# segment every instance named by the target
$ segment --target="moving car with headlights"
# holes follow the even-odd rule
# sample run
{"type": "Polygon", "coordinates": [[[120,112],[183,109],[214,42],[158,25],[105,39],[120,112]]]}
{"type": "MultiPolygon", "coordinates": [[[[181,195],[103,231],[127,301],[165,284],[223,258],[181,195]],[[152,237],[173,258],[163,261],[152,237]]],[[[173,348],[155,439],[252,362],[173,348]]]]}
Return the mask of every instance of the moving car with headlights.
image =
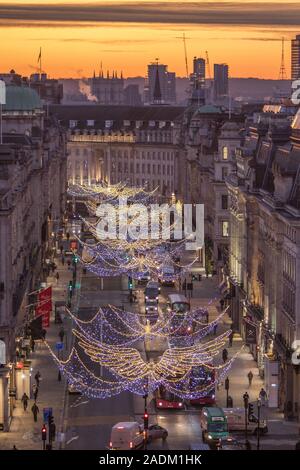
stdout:
{"type": "Polygon", "coordinates": [[[176,277],[175,276],[175,271],[173,266],[163,266],[160,271],[158,276],[159,278],[159,280],[163,286],[174,286],[176,277]]]}
{"type": "MultiPolygon", "coordinates": [[[[227,419],[228,427],[229,432],[234,431],[239,432],[237,431],[245,432],[245,408],[224,408],[223,410],[227,419]]],[[[257,434],[258,430],[258,418],[253,414],[247,414],[247,428],[249,433],[257,434]]],[[[259,426],[261,434],[265,434],[268,432],[267,419],[260,419],[260,424],[259,426]]]]}
{"type": "Polygon", "coordinates": [[[167,313],[169,320],[168,322],[169,332],[170,335],[179,336],[184,336],[193,333],[193,324],[192,320],[189,315],[190,307],[190,303],[184,295],[177,293],[173,293],[168,295],[167,304],[167,313]]]}
{"type": "Polygon", "coordinates": [[[111,434],[110,442],[109,446],[110,450],[131,450],[136,449],[144,445],[144,434],[143,427],[139,423],[135,422],[120,422],[112,427],[111,434]]]}
{"type": "Polygon", "coordinates": [[[176,410],[184,409],[184,403],[183,399],[168,391],[162,386],[160,386],[155,392],[155,405],[157,409],[178,409],[176,410]]]}
{"type": "Polygon", "coordinates": [[[219,441],[221,439],[225,439],[229,437],[227,419],[222,408],[216,407],[203,407],[200,417],[200,422],[202,430],[202,435],[203,441],[212,444],[219,441]]]}
{"type": "Polygon", "coordinates": [[[141,272],[138,276],[138,283],[141,284],[145,284],[151,279],[150,272],[148,271],[144,271],[146,272],[141,272]]]}

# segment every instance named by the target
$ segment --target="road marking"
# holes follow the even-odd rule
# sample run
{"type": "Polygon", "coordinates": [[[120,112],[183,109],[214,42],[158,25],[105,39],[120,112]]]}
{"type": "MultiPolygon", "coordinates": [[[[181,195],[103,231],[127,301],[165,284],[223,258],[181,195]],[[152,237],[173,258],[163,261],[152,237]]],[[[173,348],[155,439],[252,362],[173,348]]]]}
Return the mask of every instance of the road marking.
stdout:
{"type": "Polygon", "coordinates": [[[73,437],[65,443],[67,444],[65,445],[69,445],[72,441],[79,439],[79,436],[75,436],[73,437]]]}
{"type": "Polygon", "coordinates": [[[74,408],[79,406],[82,405],[89,403],[89,400],[81,402],[79,402],[74,404],[70,406],[70,408],[74,408]]]}

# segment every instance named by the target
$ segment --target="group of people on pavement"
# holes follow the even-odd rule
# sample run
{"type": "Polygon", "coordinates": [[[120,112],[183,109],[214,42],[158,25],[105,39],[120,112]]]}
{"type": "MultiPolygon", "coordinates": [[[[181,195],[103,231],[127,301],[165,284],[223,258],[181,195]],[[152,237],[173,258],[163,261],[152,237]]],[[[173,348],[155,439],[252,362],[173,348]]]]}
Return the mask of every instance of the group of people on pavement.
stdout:
{"type": "MultiPolygon", "coordinates": [[[[38,396],[41,377],[41,375],[39,371],[35,374],[35,383],[32,388],[33,398],[34,398],[34,402],[31,408],[32,414],[33,414],[34,422],[37,422],[37,418],[39,411],[39,409],[36,402],[37,402],[37,398],[38,396]]],[[[24,392],[23,397],[22,395],[21,401],[23,405],[23,408],[25,412],[27,411],[29,399],[28,395],[24,392]]]]}

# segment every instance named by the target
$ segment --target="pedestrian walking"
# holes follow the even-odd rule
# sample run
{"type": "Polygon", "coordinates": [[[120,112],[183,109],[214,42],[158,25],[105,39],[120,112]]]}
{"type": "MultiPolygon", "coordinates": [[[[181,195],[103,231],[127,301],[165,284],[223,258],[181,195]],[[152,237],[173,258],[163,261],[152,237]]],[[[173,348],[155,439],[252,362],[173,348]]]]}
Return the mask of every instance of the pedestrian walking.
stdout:
{"type": "Polygon", "coordinates": [[[33,414],[34,420],[34,422],[37,422],[37,416],[39,412],[39,409],[36,403],[34,403],[31,409],[33,414]]]}
{"type": "Polygon", "coordinates": [[[16,446],[17,445],[13,445],[13,449],[11,450],[18,450],[16,446]]]}
{"type": "Polygon", "coordinates": [[[228,338],[229,340],[229,346],[232,347],[234,334],[233,330],[232,329],[228,338]]]}
{"type": "Polygon", "coordinates": [[[61,260],[63,267],[65,263],[65,259],[64,255],[62,255],[61,260]]]}
{"type": "Polygon", "coordinates": [[[31,337],[30,345],[31,347],[32,352],[36,351],[35,350],[35,342],[34,338],[31,337]]]}
{"type": "Polygon", "coordinates": [[[35,383],[32,388],[33,392],[33,396],[35,403],[37,400],[39,388],[35,383]]]}
{"type": "Polygon", "coordinates": [[[217,333],[218,323],[215,323],[215,324],[213,328],[213,333],[215,337],[217,333]]]}
{"type": "Polygon", "coordinates": [[[249,387],[251,387],[253,378],[253,374],[251,370],[250,370],[248,374],[247,374],[249,385],[249,387]]]}
{"type": "Polygon", "coordinates": [[[252,450],[251,445],[251,443],[247,440],[246,439],[245,445],[245,449],[248,450],[252,450]]]}
{"type": "Polygon", "coordinates": [[[226,348],[224,348],[222,354],[223,363],[227,363],[226,362],[228,358],[228,352],[226,348]]]}
{"type": "Polygon", "coordinates": [[[36,375],[35,373],[36,386],[39,387],[39,384],[41,379],[41,375],[39,371],[37,371],[36,375]]]}
{"type": "Polygon", "coordinates": [[[60,277],[58,272],[56,272],[56,277],[55,275],[57,283],[58,285],[59,277],[60,277]]]}
{"type": "Polygon", "coordinates": [[[63,245],[60,245],[60,253],[63,254],[63,245]]]}
{"type": "Polygon", "coordinates": [[[221,310],[223,310],[224,304],[225,302],[223,298],[220,300],[220,304],[221,310]]]}
{"type": "Polygon", "coordinates": [[[26,411],[28,406],[28,402],[29,398],[26,393],[24,393],[21,399],[21,403],[22,401],[24,411],[26,411]]]}
{"type": "Polygon", "coordinates": [[[265,406],[266,405],[267,395],[266,390],[265,392],[264,388],[261,388],[259,395],[259,397],[261,401],[262,406],[265,406]]]}
{"type": "Polygon", "coordinates": [[[59,337],[61,342],[63,342],[65,334],[64,328],[62,327],[59,332],[59,337]]]}
{"type": "Polygon", "coordinates": [[[42,338],[45,342],[46,337],[46,333],[47,333],[46,329],[42,329],[42,333],[41,331],[42,335],[42,338]]]}

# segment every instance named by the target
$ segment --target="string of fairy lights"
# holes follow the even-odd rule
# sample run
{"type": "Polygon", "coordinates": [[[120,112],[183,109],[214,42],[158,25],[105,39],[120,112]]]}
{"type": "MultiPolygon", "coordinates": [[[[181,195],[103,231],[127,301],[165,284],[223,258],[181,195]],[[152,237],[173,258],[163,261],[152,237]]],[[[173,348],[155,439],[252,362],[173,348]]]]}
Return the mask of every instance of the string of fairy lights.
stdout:
{"type": "MultiPolygon", "coordinates": [[[[167,391],[185,399],[190,399],[202,397],[215,388],[227,374],[238,353],[225,363],[219,364],[220,350],[226,346],[231,330],[212,336],[217,324],[221,322],[226,310],[220,313],[213,321],[208,322],[207,308],[192,309],[188,312],[173,311],[169,308],[154,319],[141,313],[128,311],[112,305],[99,308],[89,320],[83,320],[66,308],[73,322],[74,345],[67,359],[62,361],[47,344],[54,361],[70,383],[81,393],[92,398],[106,398],[128,391],[141,395],[152,392],[162,386],[167,391]],[[140,344],[157,340],[164,345],[160,357],[153,359],[144,359],[140,344]],[[197,370],[206,376],[206,380],[201,380],[193,373],[197,370]]],[[[180,240],[171,241],[164,232],[163,223],[158,212],[154,215],[158,221],[159,237],[152,239],[147,236],[135,239],[128,229],[123,238],[114,239],[99,237],[98,225],[101,219],[98,214],[99,203],[111,203],[116,211],[117,229],[121,227],[123,218],[128,210],[116,205],[121,198],[127,198],[129,204],[142,203],[153,203],[156,190],[148,192],[146,188],[131,188],[122,183],[110,186],[105,184],[93,185],[73,185],[69,187],[69,195],[83,198],[92,220],[82,217],[82,222],[95,242],[88,243],[77,237],[82,254],[76,254],[83,267],[100,277],[125,275],[138,280],[141,273],[148,272],[152,279],[158,279],[160,271],[167,266],[172,266],[175,280],[191,269],[197,258],[184,265],[181,259],[187,237],[183,236],[180,240]]],[[[140,226],[140,232],[148,233],[149,223],[148,214],[129,217],[128,223],[134,225],[138,219],[140,226]]],[[[171,226],[172,231],[175,227],[175,221],[171,226]]]]}

